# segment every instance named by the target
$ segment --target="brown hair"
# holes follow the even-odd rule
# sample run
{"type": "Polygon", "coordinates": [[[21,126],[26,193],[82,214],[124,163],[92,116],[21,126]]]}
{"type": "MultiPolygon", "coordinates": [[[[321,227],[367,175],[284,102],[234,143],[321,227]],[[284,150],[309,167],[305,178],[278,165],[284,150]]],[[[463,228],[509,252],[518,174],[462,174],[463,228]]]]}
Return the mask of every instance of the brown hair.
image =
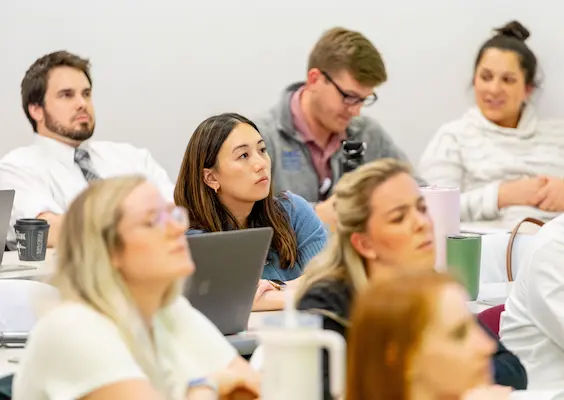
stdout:
{"type": "Polygon", "coordinates": [[[525,42],[530,35],[529,31],[518,21],[512,21],[501,27],[494,30],[496,34],[484,43],[479,50],[475,60],[474,71],[478,66],[485,51],[490,48],[494,48],[514,52],[519,58],[520,62],[520,66],[525,76],[525,84],[530,86],[537,87],[539,83],[536,81],[537,69],[537,59],[535,55],[525,42]]]}
{"type": "Polygon", "coordinates": [[[359,32],[349,30],[339,27],[335,27],[325,32],[318,41],[309,55],[308,70],[315,68],[330,74],[335,74],[344,70],[350,73],[355,80],[362,85],[372,87],[377,86],[383,83],[387,80],[387,72],[382,58],[379,52],[369,40],[359,32]]]}
{"type": "Polygon", "coordinates": [[[385,279],[371,283],[365,291],[361,292],[353,303],[351,314],[351,325],[348,332],[347,349],[347,379],[346,400],[386,400],[390,399],[407,400],[410,392],[408,373],[412,356],[417,350],[426,328],[434,316],[437,299],[445,285],[458,284],[452,277],[433,271],[414,271],[407,268],[387,275],[385,279]]]}
{"type": "MultiPolygon", "coordinates": [[[[232,113],[225,113],[208,118],[198,126],[192,135],[186,149],[174,192],[174,199],[176,204],[185,207],[188,211],[192,229],[198,229],[210,232],[215,232],[242,228],[238,221],[222,203],[214,192],[203,180],[204,169],[213,168],[217,162],[217,156],[224,142],[236,126],[240,124],[248,124],[260,133],[256,125],[251,121],[240,115],[232,113]]],[[[272,242],[272,248],[278,252],[282,268],[292,268],[297,258],[297,242],[295,234],[290,224],[288,215],[278,200],[274,198],[271,185],[269,194],[265,199],[255,202],[248,220],[248,227],[272,227],[274,231],[272,242]]]]}
{"type": "Polygon", "coordinates": [[[74,68],[83,72],[92,86],[92,80],[90,74],[90,63],[88,59],[84,59],[66,51],[58,51],[43,56],[35,61],[28,69],[21,83],[21,88],[22,106],[27,117],[33,128],[34,132],[37,132],[37,123],[31,116],[29,112],[29,105],[39,105],[43,107],[48,83],[49,74],[54,68],[65,66],[74,68]]]}

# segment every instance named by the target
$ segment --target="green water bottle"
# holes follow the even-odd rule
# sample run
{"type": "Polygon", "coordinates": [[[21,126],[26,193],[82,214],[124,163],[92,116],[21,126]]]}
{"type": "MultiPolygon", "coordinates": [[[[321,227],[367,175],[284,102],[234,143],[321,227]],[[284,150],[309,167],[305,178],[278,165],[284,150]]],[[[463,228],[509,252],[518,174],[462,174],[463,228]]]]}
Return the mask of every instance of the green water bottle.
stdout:
{"type": "Polygon", "coordinates": [[[481,258],[481,236],[476,234],[455,234],[447,236],[447,244],[446,249],[447,257],[447,268],[449,273],[455,278],[459,280],[467,290],[471,300],[476,300],[479,293],[481,258]]]}

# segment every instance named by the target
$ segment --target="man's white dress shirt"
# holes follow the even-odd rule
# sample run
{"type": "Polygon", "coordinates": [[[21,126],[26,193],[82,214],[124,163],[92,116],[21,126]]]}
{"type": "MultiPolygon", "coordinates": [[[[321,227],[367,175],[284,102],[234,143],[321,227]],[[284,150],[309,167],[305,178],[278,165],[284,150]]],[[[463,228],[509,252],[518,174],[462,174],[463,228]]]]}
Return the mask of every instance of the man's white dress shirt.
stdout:
{"type": "MultiPolygon", "coordinates": [[[[8,246],[12,248],[15,241],[13,226],[18,218],[34,218],[45,212],[64,214],[72,201],[88,184],[80,168],[74,161],[75,148],[51,138],[37,135],[31,145],[14,149],[0,160],[0,189],[15,189],[15,196],[8,233],[8,246]]],[[[93,167],[101,178],[109,178],[123,175],[140,174],[156,185],[167,201],[173,201],[174,185],[163,168],[155,161],[147,150],[136,148],[129,144],[87,140],[78,147],[88,151],[93,167]]]]}

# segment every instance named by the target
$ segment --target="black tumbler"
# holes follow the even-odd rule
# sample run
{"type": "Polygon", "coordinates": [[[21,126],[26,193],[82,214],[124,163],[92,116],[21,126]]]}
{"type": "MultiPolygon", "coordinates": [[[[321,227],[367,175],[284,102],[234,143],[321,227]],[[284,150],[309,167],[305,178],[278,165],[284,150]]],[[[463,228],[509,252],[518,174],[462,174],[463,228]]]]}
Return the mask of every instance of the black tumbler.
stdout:
{"type": "Polygon", "coordinates": [[[40,219],[18,219],[14,227],[16,239],[16,246],[18,251],[19,259],[22,261],[41,261],[45,260],[49,228],[50,227],[46,220],[40,219]]]}

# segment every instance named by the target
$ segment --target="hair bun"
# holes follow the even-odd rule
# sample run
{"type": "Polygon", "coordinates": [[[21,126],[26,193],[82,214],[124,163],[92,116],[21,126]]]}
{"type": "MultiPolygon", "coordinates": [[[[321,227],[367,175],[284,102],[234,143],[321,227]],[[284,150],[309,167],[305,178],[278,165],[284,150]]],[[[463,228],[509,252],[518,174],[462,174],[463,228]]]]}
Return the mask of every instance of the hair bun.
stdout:
{"type": "Polygon", "coordinates": [[[519,21],[514,20],[501,27],[494,30],[498,36],[502,36],[513,37],[521,41],[525,41],[530,35],[529,30],[523,26],[519,21]]]}

